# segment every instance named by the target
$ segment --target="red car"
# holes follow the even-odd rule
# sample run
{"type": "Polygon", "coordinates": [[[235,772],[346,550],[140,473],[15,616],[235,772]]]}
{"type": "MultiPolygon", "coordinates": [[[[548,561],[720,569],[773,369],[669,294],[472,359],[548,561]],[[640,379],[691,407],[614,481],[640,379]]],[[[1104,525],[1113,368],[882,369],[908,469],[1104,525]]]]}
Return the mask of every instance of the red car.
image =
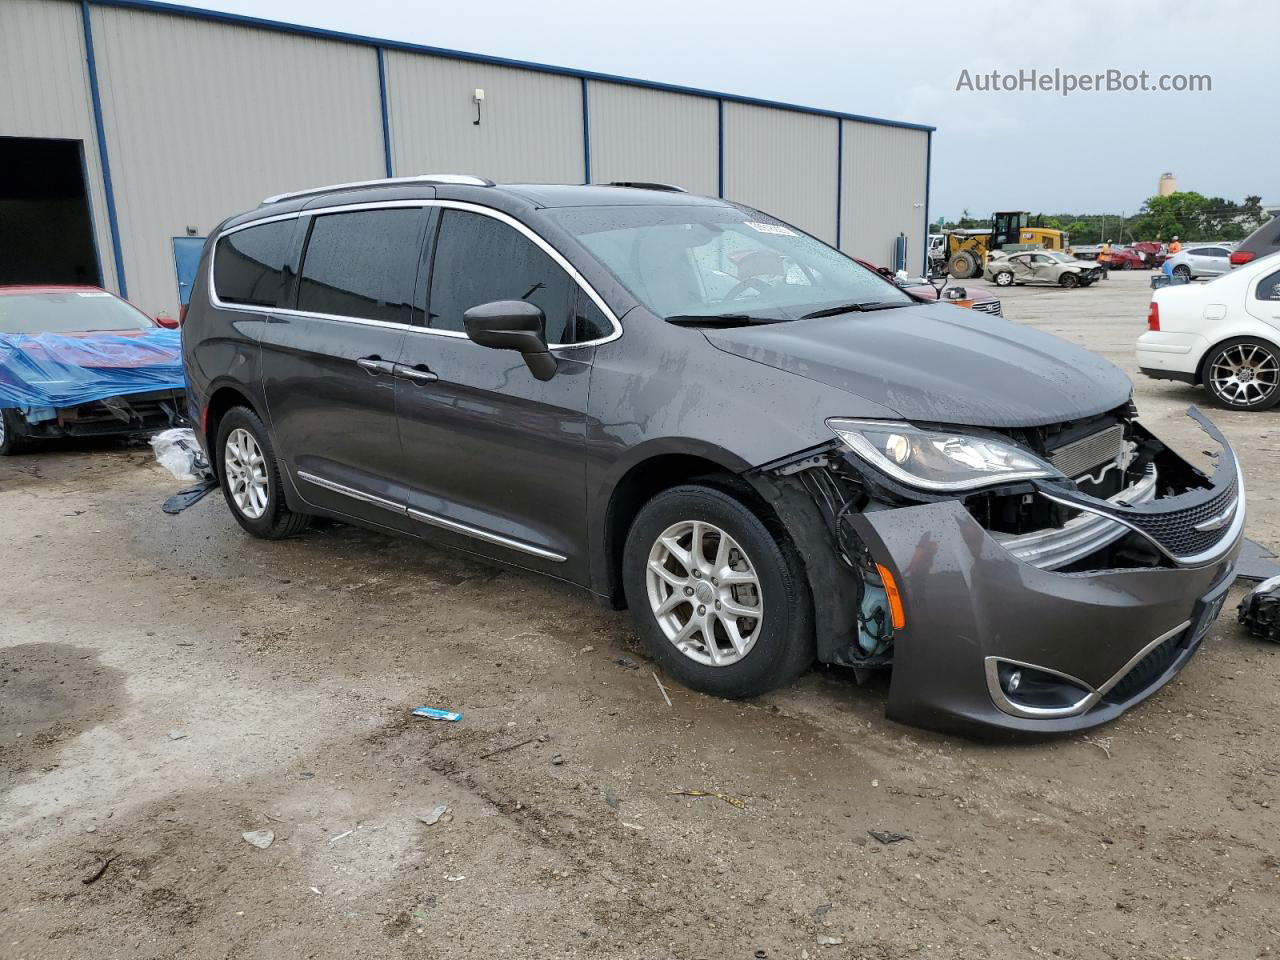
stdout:
{"type": "Polygon", "coordinates": [[[1150,241],[1132,243],[1129,248],[1141,255],[1148,265],[1153,268],[1161,266],[1167,258],[1167,250],[1164,244],[1150,241]]]}
{"type": "Polygon", "coordinates": [[[1142,253],[1133,247],[1113,247],[1109,256],[1107,266],[1109,270],[1150,269],[1154,264],[1147,259],[1143,257],[1142,253]]]}
{"type": "Polygon", "coordinates": [[[936,301],[941,300],[959,306],[996,316],[1002,316],[1002,304],[1000,299],[980,290],[948,285],[940,290],[928,282],[901,282],[888,268],[880,267],[859,258],[854,258],[863,266],[878,273],[889,282],[922,299],[936,301]]]}
{"type": "Polygon", "coordinates": [[[175,425],[183,416],[185,387],[177,322],[169,318],[155,319],[110,292],[91,286],[0,286],[0,456],[15,453],[28,439],[111,434],[141,434],[175,425]]]}

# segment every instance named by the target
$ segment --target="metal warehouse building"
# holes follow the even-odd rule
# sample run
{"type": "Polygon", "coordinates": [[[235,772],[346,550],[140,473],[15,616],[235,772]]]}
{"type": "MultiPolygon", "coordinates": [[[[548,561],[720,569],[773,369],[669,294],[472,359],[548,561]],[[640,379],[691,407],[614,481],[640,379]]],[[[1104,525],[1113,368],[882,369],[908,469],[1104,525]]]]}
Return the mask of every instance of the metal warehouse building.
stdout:
{"type": "Polygon", "coordinates": [[[333,32],[138,0],[0,0],[0,282],[101,282],[153,313],[176,313],[205,234],[224,218],[276,193],[323,184],[434,172],[474,173],[500,181],[604,182],[620,180],[666,182],[762,208],[860,257],[892,266],[899,235],[905,236],[905,262],[913,271],[923,264],[927,220],[931,127],[333,32]]]}

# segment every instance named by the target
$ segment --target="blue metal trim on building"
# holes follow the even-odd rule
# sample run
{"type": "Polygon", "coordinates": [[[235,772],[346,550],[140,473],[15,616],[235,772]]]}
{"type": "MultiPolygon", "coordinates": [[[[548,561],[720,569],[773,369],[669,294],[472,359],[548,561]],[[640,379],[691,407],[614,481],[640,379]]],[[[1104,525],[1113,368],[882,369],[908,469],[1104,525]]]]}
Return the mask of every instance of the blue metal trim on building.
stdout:
{"type": "Polygon", "coordinates": [[[589,100],[588,81],[586,77],[581,77],[581,86],[583,145],[584,183],[592,184],[589,109],[589,100]]]}
{"type": "Polygon", "coordinates": [[[679,85],[561,67],[534,62],[472,53],[400,41],[396,41],[248,16],[179,5],[158,0],[81,0],[96,5],[162,13],[247,27],[253,27],[315,38],[437,56],[452,59],[516,68],[577,78],[615,83],[636,87],[719,99],[731,102],[880,125],[933,132],[933,126],[836,111],[679,85]]]}
{"type": "Polygon", "coordinates": [[[844,120],[838,120],[837,161],[836,196],[836,229],[835,234],[836,240],[835,245],[837,249],[841,249],[842,226],[843,190],[843,160],[844,138],[844,120]]]}
{"type": "Polygon", "coordinates": [[[724,138],[724,98],[717,98],[718,110],[718,195],[722,200],[725,195],[725,161],[724,138]]]}
{"type": "Polygon", "coordinates": [[[127,287],[124,268],[121,241],[109,164],[104,122],[96,66],[89,0],[81,0],[81,9],[87,68],[104,190],[104,197],[113,251],[117,287],[121,297],[127,297],[127,287]]]}
{"type": "Polygon", "coordinates": [[[379,86],[382,132],[383,139],[385,172],[386,178],[394,177],[392,150],[389,125],[388,100],[384,56],[384,51],[382,47],[377,47],[376,52],[379,86]]]}
{"type": "Polygon", "coordinates": [[[929,273],[928,253],[929,245],[930,219],[931,160],[932,132],[928,132],[927,136],[926,157],[926,178],[924,208],[925,217],[924,232],[923,276],[928,277],[929,273]]]}

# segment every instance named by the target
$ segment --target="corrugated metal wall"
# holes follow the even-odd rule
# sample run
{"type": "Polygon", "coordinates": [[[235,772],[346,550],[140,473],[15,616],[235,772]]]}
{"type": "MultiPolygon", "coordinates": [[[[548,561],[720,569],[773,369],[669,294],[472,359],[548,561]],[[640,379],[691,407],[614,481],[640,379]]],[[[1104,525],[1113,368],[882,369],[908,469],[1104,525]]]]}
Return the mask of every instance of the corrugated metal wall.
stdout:
{"type": "Polygon", "coordinates": [[[831,244],[836,241],[838,121],[833,118],[736,103],[724,104],[724,157],[726,198],[750,205],[786,220],[831,244]]]}
{"type": "Polygon", "coordinates": [[[91,8],[101,99],[130,298],[145,310],[176,309],[177,293],[171,239],[192,227],[202,236],[228,215],[254,207],[264,196],[300,187],[382,176],[384,167],[375,51],[371,48],[156,13],[104,7],[91,8]]]}
{"type": "Polygon", "coordinates": [[[591,139],[592,179],[597,182],[622,181],[649,181],[676,184],[693,193],[715,196],[719,188],[718,102],[713,99],[642,89],[621,84],[589,81],[589,123],[591,139]]]}
{"type": "MultiPolygon", "coordinates": [[[[198,235],[271,193],[384,175],[386,164],[376,46],[213,20],[213,16],[90,5],[98,79],[129,296],[150,312],[176,312],[178,299],[171,240],[193,228],[198,235]]],[[[692,192],[717,195],[723,168],[724,195],[781,216],[831,243],[839,236],[845,250],[878,262],[891,263],[893,238],[901,231],[910,237],[909,268],[923,260],[928,133],[725,99],[722,115],[717,96],[654,89],[590,77],[586,82],[592,180],[652,180],[679,184],[692,192]],[[844,123],[842,200],[837,202],[839,124],[844,123]]],[[[385,50],[387,125],[394,173],[471,172],[506,181],[582,182],[585,178],[583,80],[576,76],[400,49],[385,50]],[[476,126],[475,88],[486,90],[476,126]]],[[[85,56],[80,3],[69,0],[0,0],[0,59],[8,82],[0,86],[0,135],[65,138],[83,141],[100,262],[107,285],[117,287],[85,56]]]]}
{"type": "Polygon", "coordinates": [[[928,133],[924,131],[844,120],[843,161],[842,246],[847,252],[880,265],[893,266],[894,237],[903,232],[908,238],[907,270],[914,274],[922,268],[926,239],[925,211],[928,155],[928,133]]]}
{"type": "Polygon", "coordinates": [[[82,142],[99,263],[106,285],[115,287],[115,270],[85,56],[80,4],[45,0],[1,0],[0,5],[0,66],[4,79],[0,84],[0,135],[7,136],[77,140],[82,142]]]}
{"type": "Polygon", "coordinates": [[[437,172],[470,173],[501,181],[583,182],[584,170],[581,82],[575,78],[390,50],[385,57],[394,174],[398,176],[437,172]],[[477,127],[474,97],[476,88],[486,91],[477,127]]]}

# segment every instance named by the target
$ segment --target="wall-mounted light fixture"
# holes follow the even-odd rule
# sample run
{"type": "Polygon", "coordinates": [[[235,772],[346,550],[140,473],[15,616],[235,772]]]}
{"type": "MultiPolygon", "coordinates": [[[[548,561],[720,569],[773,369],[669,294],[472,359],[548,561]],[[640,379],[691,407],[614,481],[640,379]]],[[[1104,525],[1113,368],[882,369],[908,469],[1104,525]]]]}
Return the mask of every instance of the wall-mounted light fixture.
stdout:
{"type": "Polygon", "coordinates": [[[473,122],[473,125],[480,125],[481,121],[481,106],[485,99],[485,92],[483,88],[476,88],[473,97],[476,107],[476,118],[473,122]]]}

